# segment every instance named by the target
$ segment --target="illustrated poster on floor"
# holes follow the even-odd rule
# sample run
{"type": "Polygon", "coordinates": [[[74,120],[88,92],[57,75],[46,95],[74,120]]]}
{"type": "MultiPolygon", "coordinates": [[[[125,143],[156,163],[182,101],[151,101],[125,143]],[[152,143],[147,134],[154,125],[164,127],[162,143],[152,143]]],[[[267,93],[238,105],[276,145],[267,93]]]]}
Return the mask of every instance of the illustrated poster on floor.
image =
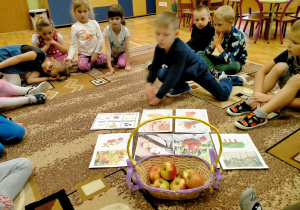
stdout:
{"type": "Polygon", "coordinates": [[[151,134],[153,133],[146,134],[142,133],[144,134],[139,134],[137,144],[136,146],[135,157],[134,156],[135,161],[138,161],[145,157],[149,156],[165,154],[174,154],[173,138],[173,134],[151,134]]]}
{"type": "MultiPolygon", "coordinates": [[[[172,118],[167,118],[165,119],[152,121],[152,122],[147,123],[141,127],[139,128],[139,132],[172,132],[172,118]]],[[[173,115],[173,110],[171,109],[156,109],[150,110],[144,109],[142,115],[141,119],[141,123],[147,120],[158,117],[168,116],[173,115]]]]}
{"type": "Polygon", "coordinates": [[[174,153],[180,155],[192,155],[200,157],[206,160],[209,164],[211,163],[210,159],[209,150],[211,148],[213,148],[213,146],[209,133],[204,133],[202,134],[175,134],[173,135],[174,143],[174,153]]]}
{"type": "MultiPolygon", "coordinates": [[[[99,134],[92,158],[89,168],[115,167],[120,167],[127,166],[126,160],[129,159],[127,152],[127,144],[130,133],[115,133],[111,134],[99,134]]],[[[132,152],[132,142],[131,140],[130,148],[130,152],[132,152]]]]}
{"type": "MultiPolygon", "coordinates": [[[[220,162],[224,170],[233,169],[264,169],[268,168],[254,144],[249,135],[250,134],[220,134],[222,139],[223,151],[220,158],[220,162]]],[[[211,136],[217,152],[219,152],[220,145],[219,140],[217,134],[211,134],[211,136]]]]}
{"type": "Polygon", "coordinates": [[[139,116],[139,112],[133,112],[131,113],[98,113],[94,122],[90,130],[94,130],[111,129],[124,129],[135,128],[138,124],[139,116]]]}
{"type": "MultiPolygon", "coordinates": [[[[211,132],[211,131],[210,127],[201,122],[193,120],[183,119],[175,119],[175,132],[178,133],[206,133],[211,132]]],[[[209,122],[208,119],[207,110],[205,109],[176,109],[176,116],[184,116],[198,118],[207,122],[209,122]]]]}

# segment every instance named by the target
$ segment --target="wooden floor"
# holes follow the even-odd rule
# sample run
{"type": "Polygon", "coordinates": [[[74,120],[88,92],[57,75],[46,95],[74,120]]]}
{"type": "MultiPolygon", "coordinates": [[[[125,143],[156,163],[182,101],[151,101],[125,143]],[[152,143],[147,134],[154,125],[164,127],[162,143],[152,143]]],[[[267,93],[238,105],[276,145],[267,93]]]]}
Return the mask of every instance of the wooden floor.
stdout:
{"type": "MultiPolygon", "coordinates": [[[[272,37],[274,37],[275,25],[273,25],[273,29],[270,44],[267,44],[267,40],[263,39],[263,34],[259,37],[257,42],[255,45],[253,36],[249,38],[249,25],[245,33],[247,43],[248,59],[246,60],[257,63],[265,64],[287,48],[288,40],[288,33],[290,29],[290,25],[288,26],[287,31],[286,37],[284,39],[284,43],[280,45],[280,37],[278,33],[276,40],[272,37]]],[[[144,45],[156,43],[154,29],[155,31],[154,23],[155,15],[150,16],[140,17],[136,18],[126,19],[126,26],[129,30],[130,34],[130,48],[138,47],[144,45]]],[[[31,44],[31,37],[34,30],[25,30],[27,31],[22,31],[6,33],[0,34],[0,47],[8,45],[23,44],[31,44]]],[[[58,28],[57,31],[61,33],[67,46],[70,47],[71,37],[71,27],[65,27],[63,28],[58,28]]],[[[186,42],[190,39],[191,33],[189,30],[189,26],[188,24],[184,27],[182,27],[178,30],[180,31],[179,36],[182,40],[186,42]]],[[[104,28],[108,25],[107,21],[99,24],[103,33],[104,28]]],[[[105,52],[105,47],[103,47],[103,52],[105,52]]],[[[257,32],[255,30],[254,34],[257,32]]]]}

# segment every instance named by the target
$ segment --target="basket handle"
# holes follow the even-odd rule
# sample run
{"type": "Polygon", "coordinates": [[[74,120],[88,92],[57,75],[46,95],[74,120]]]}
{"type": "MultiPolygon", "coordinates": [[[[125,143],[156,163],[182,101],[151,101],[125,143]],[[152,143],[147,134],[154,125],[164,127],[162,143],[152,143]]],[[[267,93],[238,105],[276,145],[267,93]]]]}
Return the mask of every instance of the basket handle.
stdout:
{"type": "Polygon", "coordinates": [[[140,185],[132,185],[132,181],[131,181],[134,174],[134,171],[133,171],[135,167],[136,166],[132,164],[132,160],[130,159],[125,160],[127,161],[127,165],[128,167],[127,171],[126,180],[127,185],[132,189],[130,190],[138,190],[142,188],[140,185]]]}
{"type": "Polygon", "coordinates": [[[130,159],[131,159],[131,163],[133,166],[134,169],[136,164],[134,161],[130,153],[130,143],[132,139],[133,136],[138,129],[145,124],[152,121],[164,119],[168,118],[185,119],[193,120],[201,122],[206,125],[212,128],[217,134],[219,140],[220,146],[219,154],[216,159],[214,163],[211,166],[211,171],[214,171],[215,167],[219,163],[219,159],[221,155],[222,151],[222,143],[220,134],[218,130],[212,125],[205,121],[198,118],[183,116],[165,116],[161,117],[158,117],[147,120],[139,124],[131,133],[128,140],[127,147],[127,153],[130,159]]]}

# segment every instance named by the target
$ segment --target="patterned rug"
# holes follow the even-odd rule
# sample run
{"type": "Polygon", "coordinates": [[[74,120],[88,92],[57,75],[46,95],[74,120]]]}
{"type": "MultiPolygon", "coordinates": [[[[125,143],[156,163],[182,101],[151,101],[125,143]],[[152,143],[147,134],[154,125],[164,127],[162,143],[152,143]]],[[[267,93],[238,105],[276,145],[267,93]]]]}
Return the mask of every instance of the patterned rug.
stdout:
{"type": "MultiPolygon", "coordinates": [[[[246,188],[251,187],[255,190],[264,209],[281,209],[300,200],[300,183],[299,170],[265,152],[269,148],[299,128],[299,118],[286,111],[281,112],[279,116],[270,121],[267,125],[247,132],[236,129],[233,123],[241,117],[228,116],[225,110],[211,103],[188,94],[175,98],[165,98],[160,105],[154,107],[149,105],[145,96],[144,90],[147,73],[143,67],[144,62],[152,59],[154,46],[146,46],[138,52],[133,53],[132,64],[134,68],[131,72],[119,71],[107,78],[110,82],[104,85],[97,86],[48,100],[45,104],[41,105],[26,106],[7,111],[5,115],[14,119],[14,121],[23,123],[26,130],[26,134],[23,140],[17,145],[8,145],[0,162],[22,156],[28,157],[34,165],[33,175],[36,181],[38,190],[43,198],[64,189],[75,209],[113,209],[117,207],[123,209],[239,209],[238,204],[240,195],[246,188]],[[207,109],[209,122],[217,128],[220,133],[248,133],[269,168],[265,170],[220,170],[223,177],[221,189],[200,194],[196,199],[185,201],[176,201],[160,200],[153,197],[146,191],[133,191],[128,188],[125,182],[125,175],[127,168],[110,168],[88,169],[91,160],[98,134],[117,133],[130,133],[132,129],[106,130],[91,131],[90,128],[95,118],[97,113],[126,112],[138,112],[142,113],[143,109],[154,109],[162,109],[207,109]],[[111,188],[84,202],[80,197],[75,186],[80,183],[101,173],[111,188]]],[[[133,137],[133,152],[137,141],[137,136],[133,137]]],[[[155,88],[159,87],[160,83],[156,81],[155,88]]],[[[261,67],[253,63],[257,70],[261,67]]]]}
{"type": "Polygon", "coordinates": [[[295,167],[300,170],[300,140],[299,142],[300,136],[300,129],[299,129],[293,133],[282,140],[270,148],[265,152],[267,152],[278,158],[283,161],[295,167]]]}

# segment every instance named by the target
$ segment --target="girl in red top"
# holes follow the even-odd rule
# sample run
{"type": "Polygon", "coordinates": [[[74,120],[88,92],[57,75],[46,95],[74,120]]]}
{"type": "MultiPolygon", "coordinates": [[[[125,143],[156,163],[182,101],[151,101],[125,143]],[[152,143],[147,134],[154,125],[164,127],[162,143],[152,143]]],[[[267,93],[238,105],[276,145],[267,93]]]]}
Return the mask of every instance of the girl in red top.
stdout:
{"type": "Polygon", "coordinates": [[[31,39],[32,45],[33,45],[42,49],[47,55],[47,57],[51,57],[55,58],[55,60],[62,62],[67,56],[68,51],[63,41],[63,38],[61,34],[55,31],[52,22],[47,18],[42,17],[37,21],[36,26],[36,31],[32,36],[32,41],[31,39]]]}

